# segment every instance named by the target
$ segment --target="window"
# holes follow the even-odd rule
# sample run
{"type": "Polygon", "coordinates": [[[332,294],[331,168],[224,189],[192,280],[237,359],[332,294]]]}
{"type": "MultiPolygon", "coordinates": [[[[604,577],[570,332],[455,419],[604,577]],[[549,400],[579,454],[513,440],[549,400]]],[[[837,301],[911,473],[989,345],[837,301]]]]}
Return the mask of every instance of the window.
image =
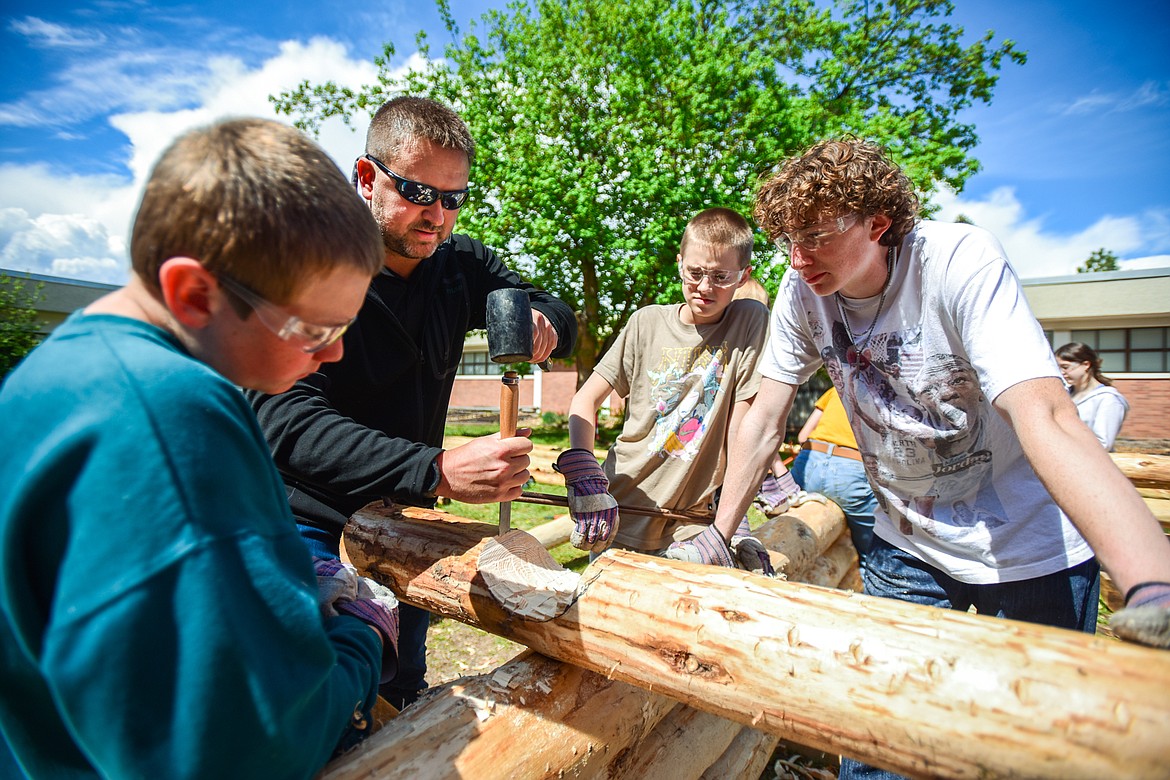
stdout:
{"type": "Polygon", "coordinates": [[[1071,341],[1083,343],[1093,348],[1101,358],[1103,372],[1108,373],[1161,373],[1170,372],[1170,327],[1148,327],[1142,328],[1087,330],[1073,330],[1070,334],[1071,341]]]}
{"type": "Polygon", "coordinates": [[[462,356],[458,370],[458,374],[463,375],[498,376],[501,372],[501,366],[490,361],[488,352],[482,351],[465,351],[462,356]]]}

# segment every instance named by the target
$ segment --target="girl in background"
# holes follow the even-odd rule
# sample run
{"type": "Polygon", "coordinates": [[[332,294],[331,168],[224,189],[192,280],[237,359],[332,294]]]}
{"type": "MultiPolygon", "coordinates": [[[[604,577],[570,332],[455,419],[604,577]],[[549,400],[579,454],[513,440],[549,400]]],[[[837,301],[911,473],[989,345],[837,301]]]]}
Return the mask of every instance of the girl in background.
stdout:
{"type": "Polygon", "coordinates": [[[1129,407],[1124,397],[1101,372],[1101,360],[1095,351],[1084,343],[1073,342],[1056,349],[1057,362],[1064,378],[1068,385],[1081,420],[1087,424],[1107,451],[1113,451],[1115,441],[1129,407]]]}

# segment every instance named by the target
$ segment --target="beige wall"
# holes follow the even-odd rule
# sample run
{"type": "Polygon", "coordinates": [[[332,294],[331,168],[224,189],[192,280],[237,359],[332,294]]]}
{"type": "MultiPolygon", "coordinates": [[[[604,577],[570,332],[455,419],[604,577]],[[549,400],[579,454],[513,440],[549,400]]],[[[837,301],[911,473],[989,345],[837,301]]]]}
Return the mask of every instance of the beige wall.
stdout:
{"type": "MultiPolygon", "coordinates": [[[[1073,340],[1071,332],[1079,329],[1100,330],[1113,328],[1170,327],[1170,268],[1144,271],[1125,271],[1084,274],[1022,281],[1024,292],[1033,313],[1045,329],[1053,332],[1054,345],[1058,346],[1073,340]]],[[[1170,373],[1132,374],[1108,374],[1131,405],[1119,437],[1125,439],[1170,439],[1170,373]]]]}

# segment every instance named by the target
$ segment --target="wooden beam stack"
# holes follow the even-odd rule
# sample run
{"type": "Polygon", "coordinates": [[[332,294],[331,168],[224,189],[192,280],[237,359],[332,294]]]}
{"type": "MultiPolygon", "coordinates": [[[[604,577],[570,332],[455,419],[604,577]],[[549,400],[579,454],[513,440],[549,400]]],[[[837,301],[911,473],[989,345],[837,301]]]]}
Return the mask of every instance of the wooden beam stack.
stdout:
{"type": "MultiPolygon", "coordinates": [[[[1170,654],[1069,631],[930,608],[619,551],[601,556],[582,576],[579,599],[561,616],[539,624],[507,614],[489,597],[475,568],[479,549],[497,528],[420,510],[397,511],[371,506],[354,516],[347,531],[347,550],[356,565],[391,586],[405,601],[518,641],[548,656],[779,737],[827,751],[843,753],[907,775],[927,777],[1163,777],[1170,762],[1170,701],[1170,654]]],[[[478,738],[467,749],[480,751],[478,738]]]]}

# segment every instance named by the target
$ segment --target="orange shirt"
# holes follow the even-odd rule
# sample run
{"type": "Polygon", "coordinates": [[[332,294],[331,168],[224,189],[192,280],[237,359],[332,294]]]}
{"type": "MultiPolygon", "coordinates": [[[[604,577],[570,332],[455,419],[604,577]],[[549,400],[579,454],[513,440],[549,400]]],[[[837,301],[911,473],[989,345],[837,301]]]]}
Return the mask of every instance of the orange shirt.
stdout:
{"type": "Polygon", "coordinates": [[[816,408],[822,410],[822,415],[810,435],[810,439],[847,447],[857,450],[857,444],[843,405],[835,387],[831,387],[815,403],[816,408]]]}

